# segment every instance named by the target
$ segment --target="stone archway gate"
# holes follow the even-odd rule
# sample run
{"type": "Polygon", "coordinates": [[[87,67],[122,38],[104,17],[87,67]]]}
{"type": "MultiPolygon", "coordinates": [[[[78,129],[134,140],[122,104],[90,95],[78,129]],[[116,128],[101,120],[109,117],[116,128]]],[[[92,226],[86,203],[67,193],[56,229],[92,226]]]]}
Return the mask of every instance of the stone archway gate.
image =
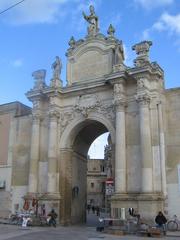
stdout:
{"type": "MultiPolygon", "coordinates": [[[[150,218],[154,216],[158,210],[163,208],[164,199],[166,194],[165,154],[164,137],[164,131],[162,119],[164,99],[163,71],[157,63],[151,63],[148,56],[149,50],[152,43],[148,41],[141,42],[133,46],[137,54],[135,65],[131,68],[124,64],[124,54],[122,42],[114,36],[114,29],[111,25],[108,31],[108,36],[99,33],[99,29],[88,29],[88,34],[85,38],[77,41],[72,37],[69,43],[70,47],[67,52],[67,86],[63,87],[62,82],[57,72],[53,77],[49,87],[45,83],[45,70],[39,70],[34,73],[35,83],[34,88],[27,92],[28,99],[33,102],[32,119],[32,127],[30,161],[28,193],[25,197],[30,198],[35,197],[42,201],[46,201],[50,207],[58,208],[61,223],[66,224],[83,220],[82,211],[80,217],[76,213],[72,219],[72,189],[75,183],[72,182],[72,159],[85,159],[90,142],[99,134],[109,130],[114,147],[114,163],[113,175],[115,182],[115,192],[111,200],[111,209],[132,207],[145,217],[150,218]],[[89,140],[87,135],[94,129],[94,133],[89,140]],[[83,134],[83,130],[87,131],[86,138],[83,134]]],[[[53,71],[57,71],[56,62],[53,71]]],[[[82,200],[76,206],[82,205],[82,200]]]]}

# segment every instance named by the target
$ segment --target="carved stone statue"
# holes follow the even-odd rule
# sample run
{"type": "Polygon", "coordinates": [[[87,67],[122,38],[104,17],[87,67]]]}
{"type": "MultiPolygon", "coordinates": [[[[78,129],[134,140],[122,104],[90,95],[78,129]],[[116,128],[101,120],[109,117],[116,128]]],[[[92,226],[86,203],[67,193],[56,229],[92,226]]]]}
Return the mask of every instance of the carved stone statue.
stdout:
{"type": "Polygon", "coordinates": [[[60,76],[62,68],[62,64],[61,59],[57,56],[56,55],[56,60],[55,61],[52,65],[53,73],[53,79],[60,79],[60,76]]]}
{"type": "Polygon", "coordinates": [[[45,82],[46,70],[42,69],[35,71],[32,73],[32,78],[33,76],[35,81],[34,84],[34,89],[41,89],[45,86],[45,82]]]}
{"type": "Polygon", "coordinates": [[[115,29],[112,25],[113,24],[110,24],[108,29],[107,32],[110,38],[113,38],[114,37],[115,29]]]}
{"type": "Polygon", "coordinates": [[[121,44],[118,44],[115,49],[115,56],[114,63],[115,65],[122,64],[124,60],[124,53],[123,48],[121,44]]]}
{"type": "Polygon", "coordinates": [[[88,30],[88,35],[93,35],[97,34],[99,30],[98,25],[98,18],[95,13],[94,7],[91,4],[90,7],[90,14],[88,17],[83,11],[82,13],[85,20],[89,23],[88,30]]]}
{"type": "Polygon", "coordinates": [[[138,55],[136,59],[135,58],[134,63],[136,67],[140,67],[144,66],[148,63],[150,62],[149,59],[149,50],[152,45],[152,42],[150,41],[145,41],[141,42],[137,44],[135,44],[132,48],[132,50],[135,50],[137,55],[138,55]]]}
{"type": "Polygon", "coordinates": [[[71,48],[74,48],[76,43],[76,42],[73,36],[72,36],[69,42],[68,43],[71,48]]]}

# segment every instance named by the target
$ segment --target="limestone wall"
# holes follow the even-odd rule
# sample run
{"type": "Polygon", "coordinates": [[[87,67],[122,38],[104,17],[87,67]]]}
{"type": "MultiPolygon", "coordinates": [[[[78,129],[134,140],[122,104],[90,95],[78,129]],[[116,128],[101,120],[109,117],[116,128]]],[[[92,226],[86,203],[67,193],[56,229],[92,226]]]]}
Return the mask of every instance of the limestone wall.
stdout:
{"type": "Polygon", "coordinates": [[[7,158],[8,154],[8,150],[9,136],[10,127],[11,115],[9,113],[5,113],[7,114],[0,115],[0,135],[1,133],[0,142],[0,165],[6,165],[8,160],[7,158]]]}
{"type": "Polygon", "coordinates": [[[166,90],[166,117],[165,115],[167,121],[166,132],[166,152],[167,156],[166,163],[167,181],[168,199],[167,201],[168,213],[171,217],[175,213],[178,217],[180,214],[180,210],[179,206],[180,198],[180,180],[178,180],[178,165],[180,165],[180,88],[175,88],[177,89],[172,89],[166,90]]]}
{"type": "MultiPolygon", "coordinates": [[[[28,166],[24,164],[24,159],[21,157],[29,151],[23,147],[29,145],[29,141],[30,135],[25,133],[25,132],[29,131],[30,134],[31,128],[30,124],[25,124],[24,121],[29,122],[29,114],[32,110],[30,108],[18,102],[13,102],[6,104],[0,105],[0,166],[0,181],[5,181],[5,185],[4,189],[0,189],[0,217],[7,217],[13,209],[14,203],[19,203],[19,200],[22,201],[22,194],[18,194],[22,191],[17,192],[13,190],[17,184],[18,186],[18,181],[15,180],[18,178],[23,182],[24,180],[24,176],[28,175],[28,166]],[[19,174],[20,171],[24,172],[23,174],[19,174]],[[17,163],[22,162],[22,165],[17,163]],[[14,200],[18,198],[17,202],[14,200]]],[[[21,183],[19,185],[23,185],[26,183],[21,183]]]]}
{"type": "Polygon", "coordinates": [[[22,116],[24,117],[20,117],[14,118],[14,134],[15,138],[14,139],[15,141],[13,145],[13,151],[12,172],[13,170],[12,179],[12,210],[14,211],[16,207],[17,209],[17,204],[19,204],[19,209],[21,209],[23,205],[23,201],[22,197],[26,194],[27,190],[29,173],[29,160],[30,152],[31,130],[31,118],[28,116],[22,116]]]}

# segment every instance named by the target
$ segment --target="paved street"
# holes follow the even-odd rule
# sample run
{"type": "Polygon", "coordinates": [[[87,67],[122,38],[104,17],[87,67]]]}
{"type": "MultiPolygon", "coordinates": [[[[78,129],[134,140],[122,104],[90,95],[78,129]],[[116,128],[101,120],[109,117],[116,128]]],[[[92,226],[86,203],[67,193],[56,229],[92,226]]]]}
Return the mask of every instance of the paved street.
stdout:
{"type": "MultiPolygon", "coordinates": [[[[24,229],[20,227],[16,226],[6,225],[1,224],[0,227],[0,240],[10,239],[15,240],[30,240],[34,239],[43,240],[47,240],[51,239],[56,240],[66,240],[64,239],[71,240],[87,240],[85,239],[93,240],[97,240],[102,239],[107,240],[124,239],[130,239],[134,240],[139,239],[151,239],[147,237],[125,236],[114,236],[96,232],[94,227],[78,226],[80,227],[59,227],[55,228],[45,227],[35,227],[24,229]]],[[[164,238],[160,239],[164,239],[175,240],[180,239],[180,234],[175,233],[173,233],[177,235],[173,237],[168,236],[164,238]]],[[[155,239],[157,238],[152,238],[155,239]]]]}
{"type": "MultiPolygon", "coordinates": [[[[115,236],[98,232],[96,231],[97,221],[98,223],[98,218],[97,216],[93,214],[89,214],[87,220],[87,224],[83,226],[71,226],[67,227],[57,226],[57,228],[51,227],[33,227],[23,228],[19,226],[3,224],[0,224],[0,240],[7,240],[5,239],[17,240],[21,239],[22,240],[33,240],[31,239],[46,240],[52,239],[55,240],[66,240],[64,239],[71,240],[87,240],[85,239],[92,240],[97,240],[101,239],[106,240],[112,240],[121,239],[123,240],[130,239],[134,240],[139,239],[145,240],[143,239],[151,239],[148,237],[139,237],[132,235],[119,236],[115,236]]],[[[168,236],[162,238],[160,239],[165,239],[174,240],[180,239],[180,232],[175,232],[173,233],[168,233],[168,236]]],[[[152,238],[154,239],[158,239],[160,238],[152,238]]]]}

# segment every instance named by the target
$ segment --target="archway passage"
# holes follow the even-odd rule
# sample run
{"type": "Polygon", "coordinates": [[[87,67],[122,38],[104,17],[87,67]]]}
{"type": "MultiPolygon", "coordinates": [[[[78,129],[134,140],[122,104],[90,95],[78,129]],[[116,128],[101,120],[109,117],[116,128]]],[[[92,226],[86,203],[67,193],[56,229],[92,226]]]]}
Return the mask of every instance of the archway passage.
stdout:
{"type": "Polygon", "coordinates": [[[87,159],[88,151],[92,143],[96,138],[104,133],[109,132],[106,126],[100,122],[93,120],[88,119],[78,124],[69,132],[69,137],[72,139],[67,141],[72,143],[67,148],[61,149],[60,172],[60,192],[62,197],[61,204],[60,216],[60,220],[62,224],[69,224],[82,223],[86,221],[86,213],[87,191],[87,159]]]}

